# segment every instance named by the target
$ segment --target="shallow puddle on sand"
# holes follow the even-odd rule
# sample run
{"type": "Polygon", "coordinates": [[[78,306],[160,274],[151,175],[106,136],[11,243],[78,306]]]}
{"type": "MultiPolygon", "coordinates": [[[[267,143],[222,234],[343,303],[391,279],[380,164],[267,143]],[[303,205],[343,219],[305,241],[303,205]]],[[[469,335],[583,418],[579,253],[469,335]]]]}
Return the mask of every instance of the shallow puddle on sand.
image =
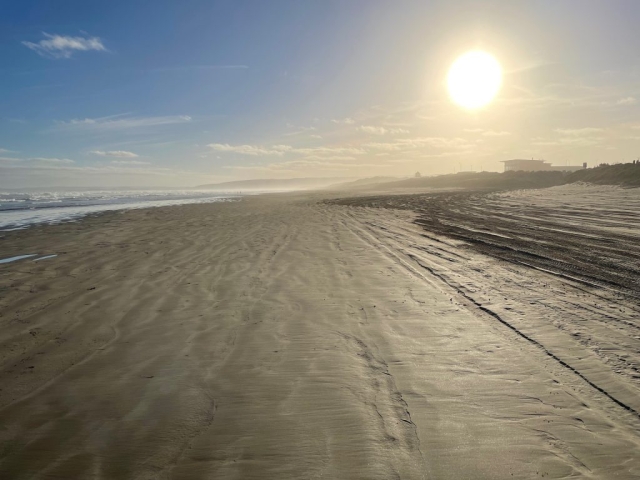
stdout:
{"type": "Polygon", "coordinates": [[[36,254],[25,254],[27,255],[22,255],[0,259],[0,264],[8,263],[26,258],[32,257],[38,255],[36,254]]]}
{"type": "Polygon", "coordinates": [[[47,259],[54,258],[58,256],[57,254],[50,254],[52,255],[48,255],[37,258],[32,260],[34,262],[38,262],[38,261],[47,259]]]}

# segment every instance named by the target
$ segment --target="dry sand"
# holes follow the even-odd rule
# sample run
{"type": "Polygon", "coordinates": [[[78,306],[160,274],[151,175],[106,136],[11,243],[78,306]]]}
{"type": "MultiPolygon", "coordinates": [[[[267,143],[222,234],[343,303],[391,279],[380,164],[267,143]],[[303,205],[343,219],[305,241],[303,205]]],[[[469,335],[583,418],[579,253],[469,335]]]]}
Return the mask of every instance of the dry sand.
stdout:
{"type": "MultiPolygon", "coordinates": [[[[234,203],[184,206],[105,214],[79,222],[0,234],[0,257],[31,253],[60,255],[37,263],[28,259],[0,266],[0,478],[273,479],[293,478],[386,479],[638,478],[640,474],[640,428],[638,386],[630,375],[612,375],[592,347],[569,334],[555,335],[562,317],[582,334],[607,335],[603,326],[583,311],[574,319],[569,305],[574,299],[568,280],[469,251],[459,242],[425,234],[412,211],[329,205],[310,195],[274,195],[248,198],[234,203]],[[544,303],[564,306],[550,317],[544,303]],[[457,255],[457,264],[444,260],[457,255]]],[[[634,359],[640,354],[637,344],[629,338],[623,354],[634,359]]],[[[623,320],[638,327],[638,318],[628,313],[623,320]]],[[[611,328],[619,340],[627,331],[611,328]]]]}

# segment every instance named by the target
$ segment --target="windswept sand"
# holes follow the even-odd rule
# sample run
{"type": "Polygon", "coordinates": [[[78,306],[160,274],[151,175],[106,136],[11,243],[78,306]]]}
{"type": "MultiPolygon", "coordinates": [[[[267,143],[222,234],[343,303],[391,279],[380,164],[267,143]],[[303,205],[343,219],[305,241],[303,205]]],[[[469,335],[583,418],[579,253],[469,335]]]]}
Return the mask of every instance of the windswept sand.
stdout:
{"type": "MultiPolygon", "coordinates": [[[[638,386],[630,375],[610,375],[593,347],[568,334],[556,335],[551,327],[571,314],[558,278],[537,270],[516,270],[492,258],[468,251],[458,242],[424,234],[412,211],[328,205],[311,195],[273,195],[247,198],[235,203],[184,206],[104,214],[75,223],[0,234],[0,257],[31,253],[60,255],[37,263],[28,259],[0,266],[0,478],[273,479],[295,478],[388,479],[637,478],[640,474],[640,419],[636,413],[638,386]],[[536,302],[564,306],[552,316],[536,302]],[[459,264],[445,261],[458,254],[459,264]]],[[[589,316],[582,310],[576,320],[568,320],[581,334],[590,331],[589,316]]],[[[636,340],[628,339],[626,355],[638,356],[636,340]]],[[[624,320],[637,326],[639,319],[627,314],[624,320]]],[[[621,340],[624,332],[610,328],[621,340]]]]}

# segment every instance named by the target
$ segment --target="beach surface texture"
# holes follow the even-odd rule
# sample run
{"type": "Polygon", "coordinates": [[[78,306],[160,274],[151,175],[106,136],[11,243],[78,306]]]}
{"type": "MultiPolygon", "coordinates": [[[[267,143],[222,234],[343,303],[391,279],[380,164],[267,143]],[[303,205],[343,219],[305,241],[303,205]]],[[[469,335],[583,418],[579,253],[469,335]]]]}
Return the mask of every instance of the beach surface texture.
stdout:
{"type": "MultiPolygon", "coordinates": [[[[590,193],[559,188],[554,197],[526,193],[498,196],[459,207],[510,215],[493,234],[505,252],[523,251],[526,240],[504,226],[519,221],[539,231],[554,231],[548,223],[571,195],[611,207],[607,226],[581,209],[580,230],[559,216],[556,243],[569,246],[573,237],[577,253],[600,238],[613,259],[615,243],[605,243],[608,234],[629,238],[628,263],[608,264],[612,275],[601,282],[538,261],[531,256],[501,259],[497,251],[469,247],[472,241],[443,230],[442,222],[404,201],[383,205],[380,199],[339,203],[325,194],[262,195],[231,202],[112,212],[74,222],[0,233],[1,257],[58,255],[34,262],[32,257],[0,265],[0,479],[469,479],[558,478],[625,479],[640,478],[640,311],[632,272],[616,281],[621,268],[638,266],[638,211],[624,191],[590,193]],[[539,218],[530,212],[541,197],[539,218]]],[[[451,220],[480,243],[481,225],[466,226],[462,218],[451,220]]]]}

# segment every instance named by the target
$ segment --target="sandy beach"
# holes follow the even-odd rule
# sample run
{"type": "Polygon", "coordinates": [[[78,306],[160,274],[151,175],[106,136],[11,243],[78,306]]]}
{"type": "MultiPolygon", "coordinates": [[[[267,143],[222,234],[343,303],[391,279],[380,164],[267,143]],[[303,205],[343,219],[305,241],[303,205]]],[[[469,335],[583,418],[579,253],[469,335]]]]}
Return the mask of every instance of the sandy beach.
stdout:
{"type": "MultiPolygon", "coordinates": [[[[58,255],[38,262],[27,259],[0,265],[0,478],[191,479],[388,479],[639,478],[640,470],[640,315],[632,281],[617,288],[550,272],[551,267],[504,261],[487,249],[469,248],[470,240],[431,229],[421,213],[404,201],[381,208],[380,201],[328,202],[324,198],[339,194],[258,195],[233,202],[113,212],[75,222],[0,233],[1,257],[24,254],[58,255]]],[[[492,197],[491,212],[508,203],[510,215],[531,216],[523,206],[535,205],[535,193],[492,197]]],[[[633,204],[618,224],[603,226],[631,238],[640,235],[633,204]]],[[[556,196],[545,195],[544,218],[550,218],[551,198],[586,194],[559,189],[556,196]]],[[[622,205],[613,193],[612,207],[622,205]]]]}

